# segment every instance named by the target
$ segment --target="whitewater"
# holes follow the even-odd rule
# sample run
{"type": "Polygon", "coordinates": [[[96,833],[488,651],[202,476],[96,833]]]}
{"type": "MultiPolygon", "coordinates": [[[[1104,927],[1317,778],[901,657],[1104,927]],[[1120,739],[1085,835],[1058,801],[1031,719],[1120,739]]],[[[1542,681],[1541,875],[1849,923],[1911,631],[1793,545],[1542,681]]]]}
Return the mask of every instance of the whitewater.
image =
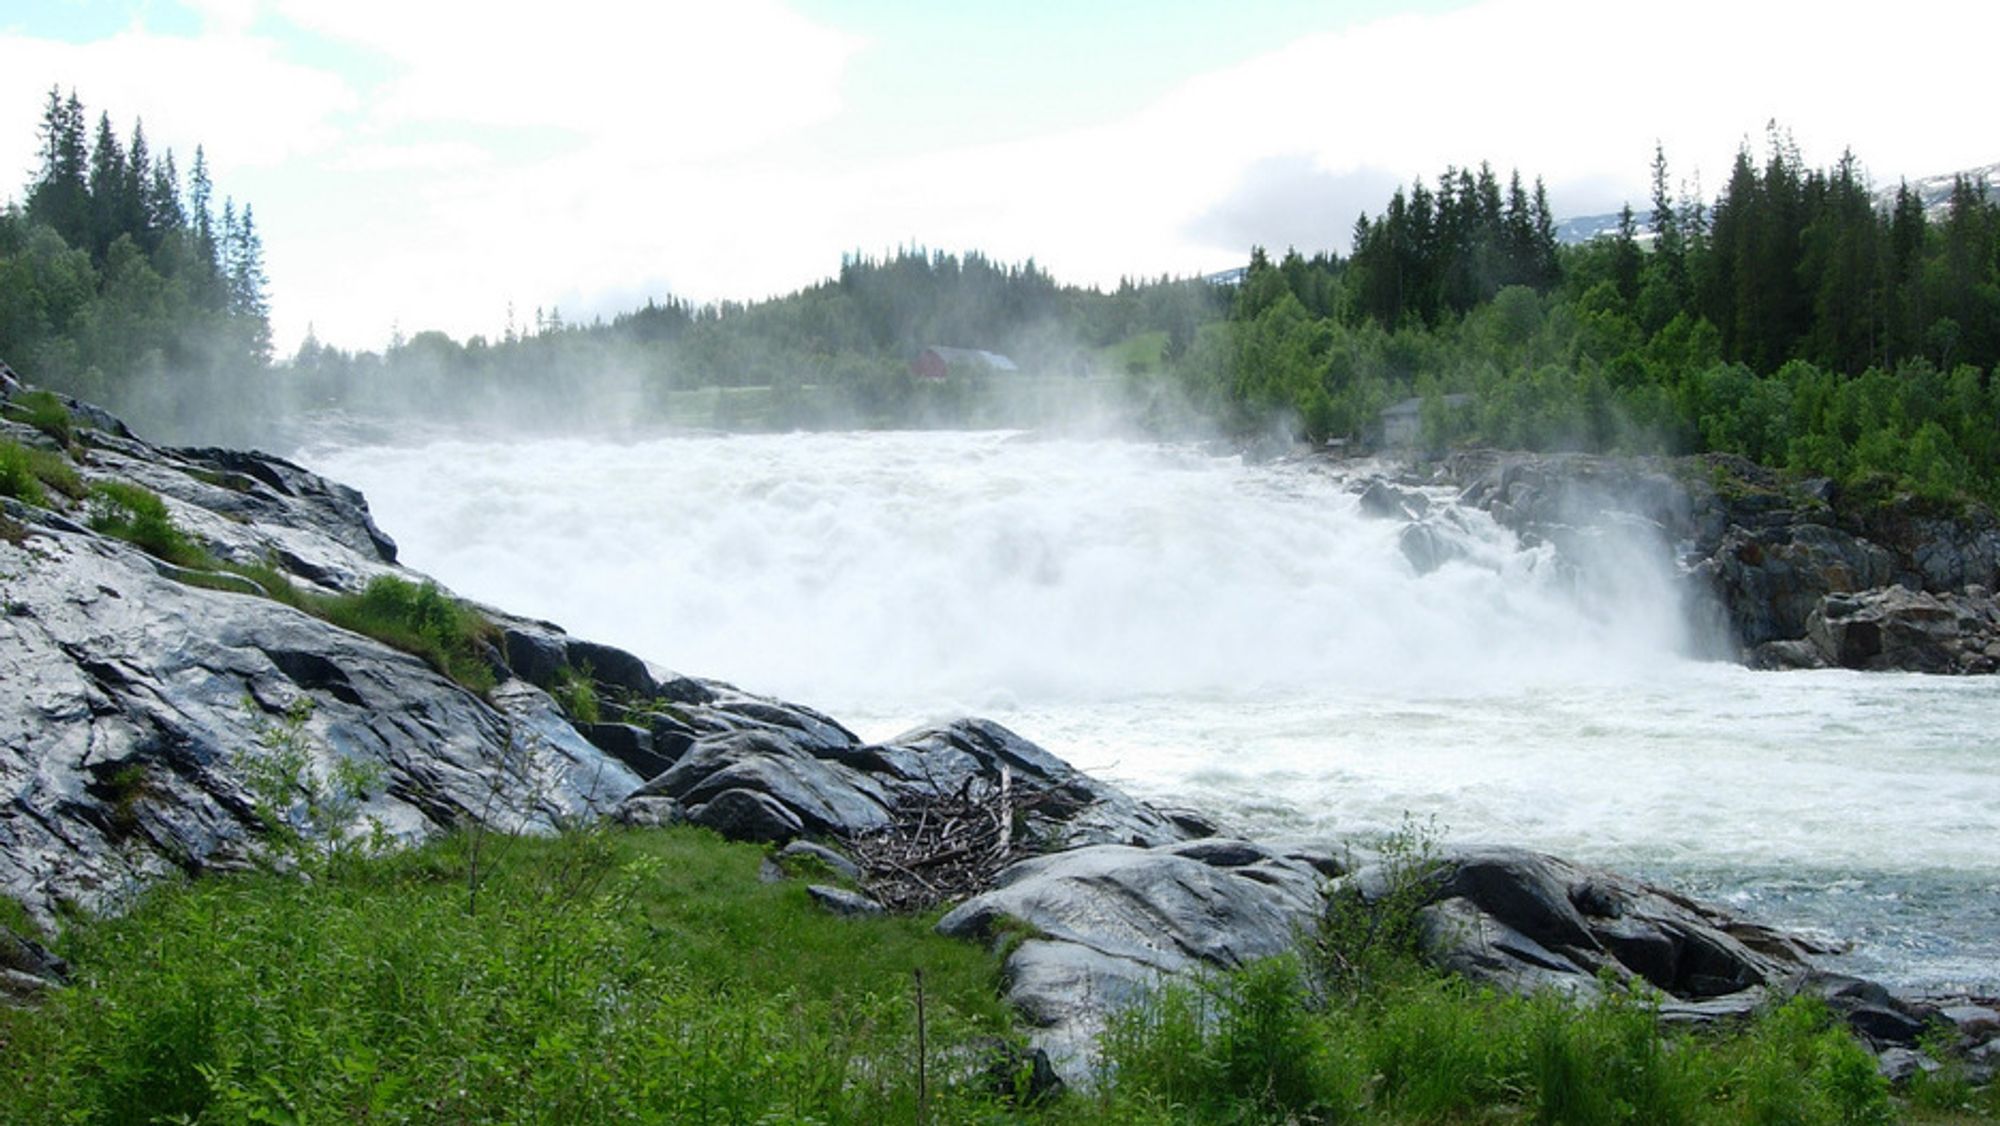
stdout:
{"type": "Polygon", "coordinates": [[[818,707],[870,739],[953,714],[987,715],[1140,797],[1208,812],[1244,834],[1384,834],[1412,815],[1452,840],[1514,843],[1624,870],[1853,947],[1836,966],[1914,988],[2000,991],[2000,680],[1845,672],[1760,674],[1704,657],[1666,551],[1610,536],[1581,573],[1434,487],[1423,518],[1453,557],[1426,573],[1400,547],[1406,520],[1368,516],[1356,495],[1359,469],[1321,462],[1254,463],[1189,447],[978,432],[683,435],[643,440],[439,440],[400,445],[314,445],[299,460],[363,491],[407,563],[472,598],[635,651],[657,665],[818,707]]]}

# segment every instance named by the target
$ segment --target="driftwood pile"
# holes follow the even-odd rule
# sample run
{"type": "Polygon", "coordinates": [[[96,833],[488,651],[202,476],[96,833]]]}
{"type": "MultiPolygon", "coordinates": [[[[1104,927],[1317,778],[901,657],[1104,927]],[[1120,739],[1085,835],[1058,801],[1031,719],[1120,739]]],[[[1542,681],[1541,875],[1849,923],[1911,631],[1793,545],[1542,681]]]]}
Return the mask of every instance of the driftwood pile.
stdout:
{"type": "Polygon", "coordinates": [[[1005,867],[1038,851],[1028,827],[1031,814],[1065,811],[1077,803],[1060,788],[1041,790],[1013,786],[1010,772],[1004,770],[997,785],[975,775],[953,791],[934,790],[931,794],[905,801],[891,825],[845,841],[846,851],[861,870],[863,890],[890,911],[911,912],[975,895],[989,888],[995,875],[1005,867]]]}

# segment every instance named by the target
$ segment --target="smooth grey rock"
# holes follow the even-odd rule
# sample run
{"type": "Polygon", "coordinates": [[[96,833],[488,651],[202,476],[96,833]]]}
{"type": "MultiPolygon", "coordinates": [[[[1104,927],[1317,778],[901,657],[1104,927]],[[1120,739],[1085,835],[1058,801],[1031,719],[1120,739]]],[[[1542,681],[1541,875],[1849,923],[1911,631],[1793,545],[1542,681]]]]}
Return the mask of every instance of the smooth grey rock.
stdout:
{"type": "Polygon", "coordinates": [[[1935,1073],[1941,1069],[1940,1063],[1926,1054],[1910,1048],[1894,1047],[1881,1052],[1877,1057],[1877,1069],[1879,1074],[1893,1086],[1901,1087],[1907,1084],[1920,1074],[1935,1073]]]}
{"type": "Polygon", "coordinates": [[[728,789],[690,811],[688,819],[692,823],[711,829],[729,839],[754,842],[777,842],[789,840],[803,833],[805,828],[795,813],[781,803],[765,794],[748,789],[728,789]]]}
{"type": "MultiPolygon", "coordinates": [[[[1748,922],[1664,890],[1609,873],[1584,869],[1556,858],[1520,849],[1473,846],[1448,852],[1439,858],[1424,935],[1431,959],[1473,979],[1516,990],[1554,986],[1579,995],[1594,992],[1594,978],[1604,971],[1619,979],[1640,978],[1678,1001],[1699,1001],[1733,995],[1797,977],[1809,971],[1808,955],[1819,951],[1801,939],[1748,922]]],[[[1388,883],[1372,865],[1355,876],[1365,898],[1377,899],[1388,883]]]]}
{"type": "Polygon", "coordinates": [[[1059,1074],[1072,1084],[1088,1081],[1094,1043],[1108,1012],[1133,1003],[1165,975],[1207,968],[1229,968],[1291,949],[1298,933],[1318,911],[1320,875],[1309,865],[1249,846],[1198,849],[1208,860],[1170,850],[1099,844],[1028,859],[1002,872],[997,887],[954,908],[938,924],[939,933],[979,941],[1022,929],[1033,937],[1014,948],[1004,965],[1005,992],[1013,1006],[1038,1027],[1033,1043],[1047,1051],[1059,1074]],[[1244,861],[1222,867],[1207,860],[1244,861]]]}
{"type": "Polygon", "coordinates": [[[674,765],[675,758],[659,753],[656,749],[651,728],[625,723],[599,722],[579,725],[579,731],[594,745],[623,764],[639,778],[649,779],[662,773],[674,765]]]}
{"type": "Polygon", "coordinates": [[[860,893],[829,885],[813,884],[807,886],[807,893],[812,900],[833,914],[850,917],[869,917],[883,915],[886,911],[881,904],[872,898],[860,893]]]}

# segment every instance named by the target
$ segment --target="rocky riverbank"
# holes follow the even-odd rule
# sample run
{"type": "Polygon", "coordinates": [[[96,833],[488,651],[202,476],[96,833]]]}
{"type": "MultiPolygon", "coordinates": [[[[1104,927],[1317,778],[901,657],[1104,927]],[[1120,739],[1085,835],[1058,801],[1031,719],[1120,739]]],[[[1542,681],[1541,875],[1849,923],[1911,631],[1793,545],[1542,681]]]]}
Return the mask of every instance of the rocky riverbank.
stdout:
{"type": "Polygon", "coordinates": [[[1471,451],[1451,455],[1433,467],[1373,482],[1362,503],[1381,516],[1410,520],[1404,550],[1419,568],[1436,565],[1434,538],[1425,536],[1421,509],[1400,486],[1447,484],[1526,540],[1553,544],[1559,555],[1587,567],[1608,537],[1639,544],[1680,568],[1690,609],[1708,625],[1706,636],[1722,655],[1762,669],[1837,668],[1988,674],[2000,669],[2000,522],[1982,506],[1946,507],[1906,495],[1849,496],[1828,480],[1787,481],[1771,470],[1720,454],[1667,460],[1471,451]]]}
{"type": "MultiPolygon", "coordinates": [[[[1106,1013],[1170,975],[1235,966],[1291,948],[1334,893],[1379,898],[1394,864],[1351,841],[1246,841],[1198,814],[1139,803],[999,725],[968,719],[869,744],[818,711],[655,667],[636,656],[485,607],[474,645],[485,675],[468,684],[401,646],[338,627],[313,610],[390,580],[416,585],[357,493],[260,453],[153,448],[98,411],[69,402],[66,429],[0,421],[0,438],[59,461],[75,488],[7,498],[0,561],[0,890],[47,926],[68,910],[115,911],[137,890],[168,875],[240,868],[257,854],[273,821],[315,829],[314,802],[332,788],[351,806],[342,826],[406,842],[466,823],[529,833],[608,816],[635,826],[693,822],[729,837],[809,850],[849,879],[818,891],[830,909],[864,912],[914,902],[950,904],[944,932],[1005,945],[1005,990],[1061,1073],[1080,1076],[1106,1013]],[[199,565],[167,560],[96,518],[107,481],[144,489],[198,551],[199,565]],[[268,774],[275,760],[287,771],[275,801],[268,774]]],[[[1490,846],[1441,853],[1422,913],[1426,950],[1440,965],[1504,988],[1593,996],[1609,982],[1643,982],[1660,991],[1668,1019],[1717,1021],[1802,989],[1826,995],[1893,1068],[1918,1067],[1917,1036],[1938,1021],[1951,1025],[1978,1077],[2000,1062],[2000,1006],[1973,998],[1903,999],[1871,984],[1818,971],[1815,945],[1648,885],[1521,850],[1490,846]]],[[[1605,495],[1619,496],[1671,541],[1715,544],[1694,572],[1725,555],[1743,566],[1709,582],[1746,592],[1778,572],[1724,545],[1750,530],[1685,482],[1648,469],[1495,458],[1451,468],[1511,528],[1549,538],[1585,534],[1605,495]]],[[[1991,583],[1995,543],[1974,530],[1946,552],[1932,533],[1908,554],[1916,573],[1991,583]]],[[[63,968],[27,934],[0,943],[7,988],[24,994],[61,980],[63,968]]],[[[1776,645],[1825,569],[1800,580],[1753,655],[1776,645]]],[[[1816,534],[1795,510],[1757,531],[1773,549],[1816,534]]],[[[1801,619],[1859,620],[1860,610],[1835,615],[1824,590],[1801,619]]],[[[1386,482],[1372,504],[1403,504],[1386,482]]],[[[1886,547],[1891,582],[1904,556],[1886,547]]]]}

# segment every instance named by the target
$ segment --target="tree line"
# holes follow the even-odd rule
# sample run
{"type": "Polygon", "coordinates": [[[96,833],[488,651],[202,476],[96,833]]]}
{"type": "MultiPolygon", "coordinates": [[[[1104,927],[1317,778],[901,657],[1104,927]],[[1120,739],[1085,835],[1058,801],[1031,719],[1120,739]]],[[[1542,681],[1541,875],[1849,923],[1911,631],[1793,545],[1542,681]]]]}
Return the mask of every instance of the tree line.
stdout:
{"type": "MultiPolygon", "coordinates": [[[[309,403],[374,413],[449,411],[496,421],[574,422],[658,420],[737,426],[895,425],[1008,422],[1003,382],[972,371],[935,385],[914,377],[910,362],[924,348],[937,345],[985,350],[1010,356],[1030,383],[1082,382],[1106,369],[1105,350],[1140,337],[1148,372],[1184,353],[1201,325],[1223,319],[1230,291],[1198,279],[1125,280],[1113,291],[1062,285],[1034,261],[1006,265],[983,255],[906,247],[881,256],[845,255],[836,275],[787,295],[757,302],[693,303],[670,297],[615,316],[577,324],[557,310],[536,310],[529,325],[460,341],[433,330],[395,338],[383,352],[345,352],[308,339],[283,373],[309,403]]],[[[1123,376],[1130,361],[1121,359],[1110,369],[1123,376]]]]}
{"type": "Polygon", "coordinates": [[[78,94],[50,90],[39,125],[38,161],[22,201],[0,210],[0,353],[45,385],[104,403],[138,418],[183,422],[224,388],[237,388],[269,367],[272,349],[261,241],[251,206],[224,196],[219,218],[205,151],[198,145],[185,184],[172,149],[154,155],[140,120],[122,139],[106,113],[100,113],[93,133],[78,94]]]}
{"type": "Polygon", "coordinates": [[[1627,206],[1615,233],[1578,247],[1556,247],[1541,188],[1526,193],[1517,174],[1496,208],[1497,181],[1490,172],[1446,171],[1439,190],[1399,191],[1379,217],[1362,216],[1352,257],[1254,254],[1226,322],[1207,331],[1178,375],[1191,393],[1240,430],[1266,426],[1276,416],[1310,439],[1369,439],[1388,404],[1420,396],[1428,446],[1472,441],[1519,447],[1667,453],[1728,452],[1798,472],[1855,483],[1873,479],[1939,496],[2000,493],[2000,210],[1981,183],[1959,176],[1939,215],[1905,184],[1880,204],[1851,152],[1829,169],[1807,169],[1790,139],[1774,127],[1763,161],[1739,150],[1726,186],[1712,201],[1673,193],[1665,153],[1656,151],[1646,229],[1627,206]]]}

